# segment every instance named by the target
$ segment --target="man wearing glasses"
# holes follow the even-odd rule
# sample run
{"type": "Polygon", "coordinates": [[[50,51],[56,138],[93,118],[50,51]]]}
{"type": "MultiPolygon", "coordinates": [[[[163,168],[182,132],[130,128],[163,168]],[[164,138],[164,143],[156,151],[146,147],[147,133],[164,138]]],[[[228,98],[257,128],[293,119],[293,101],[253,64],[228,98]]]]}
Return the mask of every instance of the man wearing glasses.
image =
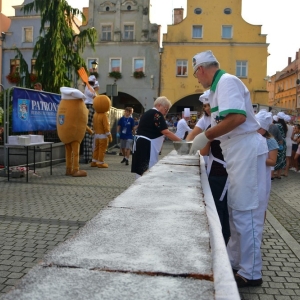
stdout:
{"type": "Polygon", "coordinates": [[[191,150],[191,154],[205,147],[208,141],[215,139],[221,140],[221,146],[225,161],[229,179],[228,198],[228,207],[231,236],[227,246],[227,250],[238,287],[258,286],[262,284],[262,260],[260,248],[262,239],[264,220],[264,214],[267,204],[265,200],[267,175],[266,162],[268,151],[266,140],[256,131],[261,127],[255,118],[248,88],[235,76],[229,74],[219,68],[219,64],[212,52],[210,50],[196,54],[193,58],[194,77],[202,84],[205,89],[210,88],[209,100],[211,108],[211,128],[201,133],[195,137],[191,150]]]}

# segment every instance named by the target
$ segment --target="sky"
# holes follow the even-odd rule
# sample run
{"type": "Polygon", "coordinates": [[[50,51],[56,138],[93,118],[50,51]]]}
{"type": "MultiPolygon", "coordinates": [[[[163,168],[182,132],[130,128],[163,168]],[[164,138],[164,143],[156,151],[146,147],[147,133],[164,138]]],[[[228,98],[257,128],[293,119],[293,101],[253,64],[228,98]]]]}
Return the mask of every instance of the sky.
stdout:
{"type": "MultiPolygon", "coordinates": [[[[242,17],[249,23],[255,25],[262,25],[262,34],[267,34],[267,43],[269,43],[268,52],[270,54],[268,58],[267,75],[274,75],[276,71],[280,71],[288,65],[288,57],[291,57],[293,62],[296,53],[300,48],[300,36],[298,29],[300,30],[299,20],[300,4],[300,0],[285,0],[284,2],[280,0],[242,0],[242,17]]],[[[166,32],[167,24],[172,25],[173,8],[178,8],[182,7],[186,12],[186,6],[187,0],[151,0],[150,15],[150,19],[151,23],[156,23],[162,25],[163,32],[166,32]]],[[[67,0],[72,7],[82,9],[82,7],[88,7],[89,0],[67,0]]],[[[12,5],[22,4],[24,0],[11,0],[8,2],[12,5]]],[[[8,10],[3,8],[3,13],[9,16],[14,14],[14,10],[8,10]]],[[[4,0],[3,5],[8,1],[4,0]]]]}

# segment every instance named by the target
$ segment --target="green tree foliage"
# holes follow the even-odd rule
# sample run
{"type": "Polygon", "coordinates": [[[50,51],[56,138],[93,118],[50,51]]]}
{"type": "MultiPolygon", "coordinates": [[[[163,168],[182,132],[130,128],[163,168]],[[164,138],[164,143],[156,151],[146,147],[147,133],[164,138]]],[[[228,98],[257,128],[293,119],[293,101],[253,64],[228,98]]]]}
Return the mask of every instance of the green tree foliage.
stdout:
{"type": "Polygon", "coordinates": [[[84,60],[80,55],[83,51],[87,42],[91,44],[92,49],[94,49],[94,43],[96,39],[97,33],[94,28],[89,28],[80,32],[79,34],[75,34],[72,28],[76,23],[74,16],[80,16],[85,20],[83,13],[79,10],[70,6],[66,0],[35,0],[28,4],[24,5],[23,9],[25,14],[35,11],[41,14],[41,23],[40,34],[34,48],[33,55],[36,59],[35,69],[40,82],[45,90],[51,92],[58,93],[61,86],[70,86],[72,81],[72,75],[77,74],[77,70],[82,66],[86,67],[84,60]]]}
{"type": "Polygon", "coordinates": [[[14,49],[17,53],[16,57],[14,58],[19,58],[20,60],[20,68],[19,73],[23,75],[23,77],[21,77],[21,81],[16,85],[24,86],[28,88],[30,88],[31,87],[30,76],[28,69],[28,65],[23,57],[22,53],[21,52],[18,48],[14,48],[14,49]]]}

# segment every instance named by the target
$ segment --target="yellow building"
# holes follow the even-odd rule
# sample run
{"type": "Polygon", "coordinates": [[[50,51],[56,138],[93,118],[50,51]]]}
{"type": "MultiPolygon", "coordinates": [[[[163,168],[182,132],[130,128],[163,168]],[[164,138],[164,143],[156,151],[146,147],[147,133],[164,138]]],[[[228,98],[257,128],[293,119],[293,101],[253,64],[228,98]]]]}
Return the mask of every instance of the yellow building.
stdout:
{"type": "Polygon", "coordinates": [[[297,110],[297,86],[299,82],[298,79],[298,58],[300,51],[296,53],[296,58],[293,62],[291,57],[288,58],[288,63],[286,67],[281,71],[275,74],[274,91],[274,105],[284,108],[292,110],[297,110]]]}
{"type": "Polygon", "coordinates": [[[161,81],[160,94],[166,96],[174,103],[178,106],[177,111],[181,111],[182,107],[190,107],[195,110],[199,110],[202,106],[198,100],[199,96],[204,90],[201,84],[199,84],[193,76],[192,58],[196,53],[211,49],[220,63],[220,67],[227,72],[238,76],[248,88],[251,94],[252,103],[268,104],[268,94],[266,89],[267,51],[266,35],[261,34],[261,25],[251,25],[244,20],[241,15],[241,8],[242,0],[187,0],[187,17],[183,19],[183,9],[174,9],[174,25],[169,25],[166,34],[163,35],[163,51],[161,59],[161,81]]]}

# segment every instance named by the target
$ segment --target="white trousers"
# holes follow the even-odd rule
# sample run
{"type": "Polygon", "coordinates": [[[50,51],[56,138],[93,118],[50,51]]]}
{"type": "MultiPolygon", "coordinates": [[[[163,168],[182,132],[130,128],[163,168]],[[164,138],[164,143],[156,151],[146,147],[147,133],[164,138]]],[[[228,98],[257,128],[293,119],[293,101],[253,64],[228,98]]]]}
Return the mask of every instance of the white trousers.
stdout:
{"type": "Polygon", "coordinates": [[[253,280],[262,278],[261,270],[262,268],[261,246],[264,222],[264,216],[267,204],[266,193],[266,154],[258,156],[257,166],[257,171],[259,203],[258,207],[255,209],[243,211],[239,211],[228,207],[231,236],[227,246],[227,250],[230,262],[233,269],[238,270],[239,274],[247,279],[253,280]]]}

